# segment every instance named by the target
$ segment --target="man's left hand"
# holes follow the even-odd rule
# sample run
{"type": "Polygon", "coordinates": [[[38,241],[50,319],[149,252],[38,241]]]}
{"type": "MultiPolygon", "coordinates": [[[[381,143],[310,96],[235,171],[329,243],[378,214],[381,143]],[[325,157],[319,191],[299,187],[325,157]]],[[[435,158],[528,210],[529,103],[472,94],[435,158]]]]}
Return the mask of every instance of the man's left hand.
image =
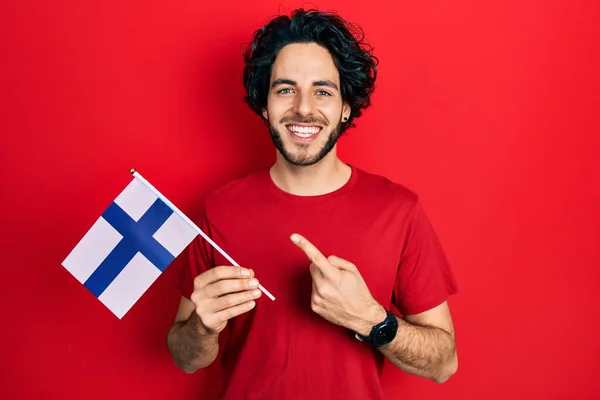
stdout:
{"type": "Polygon", "coordinates": [[[369,334],[373,326],[385,319],[386,311],[372,296],[365,282],[357,268],[353,263],[333,255],[326,257],[311,243],[305,238],[297,234],[292,234],[291,239],[306,255],[311,262],[310,271],[312,278],[312,289],[311,306],[312,310],[328,321],[347,328],[365,336],[369,334]]]}

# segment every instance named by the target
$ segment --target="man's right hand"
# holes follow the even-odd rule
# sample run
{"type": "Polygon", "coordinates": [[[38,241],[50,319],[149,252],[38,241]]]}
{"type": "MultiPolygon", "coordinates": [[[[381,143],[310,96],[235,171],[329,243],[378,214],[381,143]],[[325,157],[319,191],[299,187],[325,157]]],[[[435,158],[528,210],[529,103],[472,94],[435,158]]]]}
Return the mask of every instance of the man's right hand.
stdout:
{"type": "Polygon", "coordinates": [[[228,320],[253,309],[255,305],[254,299],[260,297],[261,291],[257,289],[259,284],[252,270],[234,266],[217,266],[197,276],[194,281],[194,291],[190,297],[195,306],[195,310],[203,327],[207,334],[213,334],[221,332],[225,327],[228,320]]]}

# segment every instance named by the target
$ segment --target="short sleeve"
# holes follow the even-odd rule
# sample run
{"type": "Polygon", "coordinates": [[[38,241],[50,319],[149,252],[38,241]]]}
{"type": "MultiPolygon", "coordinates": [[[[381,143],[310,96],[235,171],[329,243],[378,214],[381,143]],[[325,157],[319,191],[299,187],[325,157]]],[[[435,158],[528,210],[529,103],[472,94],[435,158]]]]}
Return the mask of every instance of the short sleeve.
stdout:
{"type": "Polygon", "coordinates": [[[445,253],[431,224],[427,217],[421,204],[417,201],[408,215],[401,256],[393,292],[394,305],[404,315],[417,314],[435,307],[444,302],[448,296],[458,291],[457,284],[445,253]]]}
{"type": "MultiPolygon", "coordinates": [[[[199,234],[187,247],[181,255],[181,265],[179,281],[179,288],[183,297],[189,298],[193,292],[195,276],[196,277],[214,266],[214,256],[211,245],[199,234]]],[[[195,222],[200,229],[209,237],[211,237],[211,232],[210,225],[204,207],[199,214],[199,216],[195,222]]]]}

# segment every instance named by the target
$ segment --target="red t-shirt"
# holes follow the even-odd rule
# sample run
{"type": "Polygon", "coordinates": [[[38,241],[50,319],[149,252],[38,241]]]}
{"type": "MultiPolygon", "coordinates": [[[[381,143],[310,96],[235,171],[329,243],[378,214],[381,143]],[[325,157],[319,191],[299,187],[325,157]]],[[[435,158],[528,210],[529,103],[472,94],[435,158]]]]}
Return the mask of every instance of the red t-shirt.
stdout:
{"type": "MultiPolygon", "coordinates": [[[[384,356],[377,350],[355,339],[352,332],[325,320],[311,310],[311,278],[308,258],[289,239],[293,232],[301,234],[314,244],[325,256],[336,255],[356,265],[375,299],[385,307],[406,314],[420,313],[440,304],[456,291],[456,283],[442,248],[415,194],[402,186],[387,179],[353,167],[350,181],[337,191],[319,196],[296,196],[280,190],[271,180],[268,170],[258,172],[225,185],[206,199],[203,216],[197,223],[216,243],[240,265],[254,270],[262,285],[277,298],[273,301],[263,294],[252,311],[228,321],[228,342],[221,348],[224,388],[223,398],[227,400],[334,399],[379,399],[383,397],[379,378],[384,356]]],[[[213,266],[230,264],[199,235],[186,250],[187,261],[182,270],[181,290],[188,299],[193,291],[193,278],[213,266]]]]}

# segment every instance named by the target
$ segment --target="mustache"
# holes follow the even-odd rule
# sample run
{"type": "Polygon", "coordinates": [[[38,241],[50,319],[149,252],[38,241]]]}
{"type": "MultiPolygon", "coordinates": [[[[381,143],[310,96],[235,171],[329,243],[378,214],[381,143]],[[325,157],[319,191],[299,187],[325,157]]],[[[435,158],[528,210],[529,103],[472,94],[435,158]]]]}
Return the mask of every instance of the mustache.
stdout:
{"type": "Polygon", "coordinates": [[[279,122],[282,124],[298,123],[307,124],[326,126],[329,126],[328,122],[318,118],[314,117],[303,117],[299,115],[294,115],[289,117],[284,118],[279,122]]]}

